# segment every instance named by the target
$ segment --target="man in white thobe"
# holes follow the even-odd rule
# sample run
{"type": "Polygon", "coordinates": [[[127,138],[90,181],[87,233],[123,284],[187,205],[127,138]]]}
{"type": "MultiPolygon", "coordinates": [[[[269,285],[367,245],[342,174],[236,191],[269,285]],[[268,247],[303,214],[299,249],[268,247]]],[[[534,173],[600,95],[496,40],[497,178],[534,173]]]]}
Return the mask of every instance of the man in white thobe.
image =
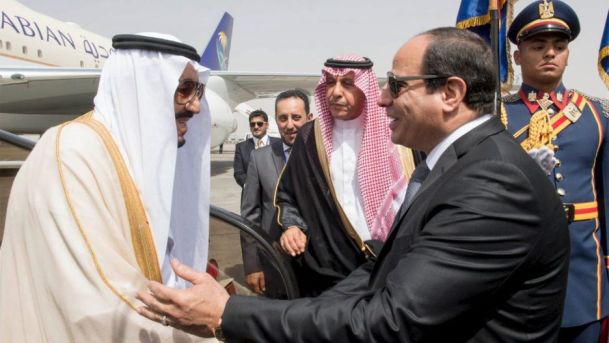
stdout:
{"type": "Polygon", "coordinates": [[[280,239],[281,245],[286,252],[295,257],[298,267],[296,272],[302,296],[316,295],[340,281],[358,266],[374,255],[374,251],[386,238],[394,218],[401,204],[406,186],[406,180],[397,147],[390,140],[389,122],[382,108],[376,104],[380,93],[377,79],[372,70],[372,63],[369,59],[354,55],[347,55],[326,61],[321,78],[315,90],[318,118],[304,125],[300,130],[288,162],[280,179],[276,196],[276,205],[278,209],[278,223],[284,231],[280,239]]]}
{"type": "Polygon", "coordinates": [[[206,269],[209,209],[209,160],[210,116],[203,94],[209,71],[198,64],[199,57],[195,49],[170,36],[158,34],[116,35],[113,40],[114,51],[103,68],[93,111],[72,121],[50,129],[43,135],[15,178],[8,205],[3,244],[0,250],[0,342],[192,342],[200,339],[159,324],[143,320],[134,310],[138,305],[135,295],[152,279],[177,288],[188,286],[170,269],[169,260],[174,257],[199,270],[206,269]]]}

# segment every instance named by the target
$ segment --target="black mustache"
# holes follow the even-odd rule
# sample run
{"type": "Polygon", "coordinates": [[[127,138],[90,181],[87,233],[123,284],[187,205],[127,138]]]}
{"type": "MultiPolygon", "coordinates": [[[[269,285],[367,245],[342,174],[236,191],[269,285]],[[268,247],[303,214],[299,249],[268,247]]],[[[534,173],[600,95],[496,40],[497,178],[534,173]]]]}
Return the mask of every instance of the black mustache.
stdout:
{"type": "Polygon", "coordinates": [[[194,113],[189,111],[182,111],[177,113],[176,112],[175,117],[176,119],[183,118],[192,118],[194,115],[194,113]]]}

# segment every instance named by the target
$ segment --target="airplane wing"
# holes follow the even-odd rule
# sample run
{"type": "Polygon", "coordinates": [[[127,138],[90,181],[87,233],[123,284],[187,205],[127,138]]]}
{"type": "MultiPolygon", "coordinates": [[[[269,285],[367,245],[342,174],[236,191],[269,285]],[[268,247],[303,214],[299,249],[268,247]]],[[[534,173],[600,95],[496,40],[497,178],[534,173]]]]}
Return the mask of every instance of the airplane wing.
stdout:
{"type": "Polygon", "coordinates": [[[77,115],[85,113],[93,108],[93,99],[97,91],[100,69],[50,68],[36,68],[16,67],[14,68],[0,68],[0,128],[16,133],[29,132],[42,132],[49,127],[70,119],[77,115]]]}
{"type": "MultiPolygon", "coordinates": [[[[226,86],[226,96],[229,97],[235,106],[246,101],[256,98],[265,98],[274,97],[280,92],[285,90],[298,88],[303,90],[311,95],[320,78],[320,74],[310,73],[279,73],[257,72],[214,71],[211,71],[211,78],[210,82],[214,82],[215,76],[221,79],[226,86]]],[[[214,89],[222,89],[222,87],[214,87],[213,84],[209,86],[214,89]]]]}
{"type": "MultiPolygon", "coordinates": [[[[320,73],[290,73],[246,72],[223,71],[211,71],[211,76],[216,76],[229,82],[234,88],[227,87],[227,95],[236,105],[255,98],[265,98],[274,97],[282,91],[297,88],[303,90],[311,96],[320,78],[320,73]]],[[[386,77],[377,76],[380,86],[385,83],[386,77]]]]}

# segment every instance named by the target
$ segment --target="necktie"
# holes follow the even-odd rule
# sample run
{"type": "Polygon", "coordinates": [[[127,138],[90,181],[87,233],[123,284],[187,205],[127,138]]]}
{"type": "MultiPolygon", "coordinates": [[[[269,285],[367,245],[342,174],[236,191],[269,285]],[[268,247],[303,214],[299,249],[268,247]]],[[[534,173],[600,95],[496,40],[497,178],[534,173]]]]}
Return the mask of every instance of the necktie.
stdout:
{"type": "Polygon", "coordinates": [[[420,188],[423,182],[430,172],[430,170],[424,160],[416,167],[409,181],[406,193],[405,195],[403,208],[408,208],[413,200],[414,197],[420,188]]]}
{"type": "Polygon", "coordinates": [[[287,161],[288,160],[291,150],[292,146],[291,148],[291,146],[287,148],[284,151],[284,158],[287,163],[287,161]]]}
{"type": "Polygon", "coordinates": [[[257,149],[264,146],[264,141],[261,140],[263,139],[259,139],[257,143],[257,147],[256,147],[257,149]]]}

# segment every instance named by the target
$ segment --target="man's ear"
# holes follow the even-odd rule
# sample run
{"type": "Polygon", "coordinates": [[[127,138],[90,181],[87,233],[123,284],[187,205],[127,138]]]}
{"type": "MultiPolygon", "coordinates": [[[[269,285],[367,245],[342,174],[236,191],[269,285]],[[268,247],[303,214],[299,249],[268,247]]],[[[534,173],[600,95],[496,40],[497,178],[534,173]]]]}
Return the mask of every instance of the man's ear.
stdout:
{"type": "Polygon", "coordinates": [[[443,100],[445,108],[447,112],[451,112],[457,108],[463,101],[466,95],[467,90],[467,86],[464,80],[459,77],[453,76],[447,78],[446,83],[444,87],[443,100]]]}
{"type": "Polygon", "coordinates": [[[313,118],[313,117],[312,113],[308,113],[306,116],[306,120],[309,121],[313,118]]]}
{"type": "Polygon", "coordinates": [[[515,50],[517,51],[514,51],[513,55],[514,59],[516,65],[520,65],[520,54],[519,50],[515,50]]]}

